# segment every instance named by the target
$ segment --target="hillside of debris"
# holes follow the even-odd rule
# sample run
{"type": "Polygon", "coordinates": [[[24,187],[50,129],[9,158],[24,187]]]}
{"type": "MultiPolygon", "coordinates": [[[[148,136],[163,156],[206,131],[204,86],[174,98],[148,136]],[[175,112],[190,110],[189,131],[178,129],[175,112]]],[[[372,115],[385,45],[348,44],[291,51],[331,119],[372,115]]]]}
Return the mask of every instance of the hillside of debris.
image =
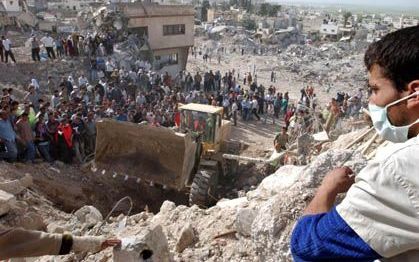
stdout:
{"type": "MultiPolygon", "coordinates": [[[[70,255],[62,257],[54,257],[54,261],[139,261],[131,258],[150,250],[154,261],[291,261],[288,243],[293,226],[312,197],[323,178],[329,170],[343,165],[350,166],[356,174],[366,165],[379,146],[387,146],[368,128],[363,128],[341,136],[335,141],[324,144],[322,152],[310,164],[303,166],[285,165],[263,180],[257,187],[238,198],[220,200],[217,205],[208,209],[201,209],[196,206],[189,207],[168,201],[163,202],[158,212],[142,211],[135,211],[125,217],[130,207],[126,203],[119,205],[106,221],[104,219],[108,213],[103,211],[110,209],[122,194],[106,200],[98,198],[101,194],[93,194],[90,199],[82,191],[98,182],[100,178],[90,178],[75,170],[67,170],[68,167],[49,168],[38,164],[30,170],[23,165],[2,164],[0,185],[2,217],[0,221],[3,225],[10,226],[20,225],[26,228],[59,233],[69,231],[76,235],[97,235],[116,236],[122,240],[122,246],[113,250],[105,250],[96,254],[70,255]],[[91,203],[98,206],[83,206],[74,212],[69,211],[71,201],[82,203],[91,203]],[[50,181],[62,181],[61,187],[50,181]],[[68,199],[56,199],[68,193],[68,199]],[[71,174],[75,175],[73,179],[66,177],[71,174]],[[21,175],[28,171],[33,175],[21,175]],[[63,189],[71,185],[71,191],[63,189]],[[99,205],[107,202],[108,206],[99,205]]],[[[92,191],[102,187],[103,196],[110,196],[116,192],[108,192],[103,179],[102,184],[92,191]]],[[[32,261],[50,261],[52,257],[42,257],[32,261]]],[[[141,192],[133,199],[134,205],[142,196],[141,192]]]]}

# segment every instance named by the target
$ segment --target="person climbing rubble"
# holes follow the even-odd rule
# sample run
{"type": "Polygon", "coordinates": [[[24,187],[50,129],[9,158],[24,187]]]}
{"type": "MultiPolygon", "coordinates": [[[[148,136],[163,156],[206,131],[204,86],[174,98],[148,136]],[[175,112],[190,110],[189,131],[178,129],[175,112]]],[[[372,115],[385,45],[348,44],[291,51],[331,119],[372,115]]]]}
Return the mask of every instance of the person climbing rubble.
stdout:
{"type": "Polygon", "coordinates": [[[90,252],[95,253],[100,251],[108,247],[112,247],[120,245],[121,241],[115,238],[111,238],[107,239],[103,237],[89,236],[74,236],[70,234],[52,234],[39,231],[26,230],[21,228],[4,228],[0,225],[0,260],[23,257],[34,257],[48,255],[64,255],[68,254],[72,251],[76,253],[90,252]]]}
{"type": "Polygon", "coordinates": [[[365,55],[364,61],[369,73],[369,85],[371,93],[369,100],[369,110],[375,129],[382,138],[395,144],[384,148],[377,153],[377,157],[355,176],[350,168],[342,167],[334,170],[326,175],[315,196],[294,228],[291,240],[291,250],[295,261],[372,261],[383,258],[387,261],[419,261],[419,181],[418,176],[419,164],[418,160],[419,147],[419,25],[390,33],[377,42],[370,45],[365,55]],[[337,194],[347,192],[346,196],[340,204],[334,206],[337,194]]]}
{"type": "Polygon", "coordinates": [[[287,149],[286,146],[288,142],[288,138],[287,129],[286,127],[282,127],[282,130],[280,134],[279,132],[276,136],[274,140],[274,147],[277,152],[280,152],[281,150],[285,150],[287,149]]]}

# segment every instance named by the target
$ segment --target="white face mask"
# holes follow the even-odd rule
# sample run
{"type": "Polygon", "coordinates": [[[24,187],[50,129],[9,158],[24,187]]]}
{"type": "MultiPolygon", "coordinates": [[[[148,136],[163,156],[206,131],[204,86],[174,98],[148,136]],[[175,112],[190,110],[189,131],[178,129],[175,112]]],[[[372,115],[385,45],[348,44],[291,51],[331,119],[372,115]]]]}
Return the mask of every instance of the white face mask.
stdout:
{"type": "Polygon", "coordinates": [[[370,114],[373,124],[380,136],[384,139],[396,143],[400,143],[408,141],[408,132],[409,128],[419,122],[419,118],[411,124],[404,126],[396,126],[392,125],[388,118],[387,114],[387,110],[389,107],[399,103],[412,97],[419,96],[419,91],[416,92],[406,97],[400,99],[391,103],[384,107],[380,107],[373,104],[369,104],[369,108],[370,114]]]}

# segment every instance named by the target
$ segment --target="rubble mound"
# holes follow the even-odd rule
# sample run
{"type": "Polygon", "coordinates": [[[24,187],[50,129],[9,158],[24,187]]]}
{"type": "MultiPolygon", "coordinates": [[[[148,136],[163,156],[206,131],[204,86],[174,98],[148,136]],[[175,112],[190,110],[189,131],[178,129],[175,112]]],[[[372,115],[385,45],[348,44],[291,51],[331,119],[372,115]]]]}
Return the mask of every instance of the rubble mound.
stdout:
{"type": "MultiPolygon", "coordinates": [[[[313,196],[316,188],[321,182],[325,174],[330,170],[343,164],[350,166],[356,173],[368,163],[361,155],[350,150],[336,150],[332,149],[321,154],[310,164],[306,166],[283,166],[270,176],[266,177],[256,189],[248,192],[244,197],[233,199],[224,199],[219,201],[216,206],[205,210],[195,206],[189,207],[181,205],[177,206],[173,203],[168,201],[164,202],[158,213],[154,214],[146,211],[126,217],[122,214],[116,217],[111,217],[105,224],[95,208],[89,206],[83,207],[71,215],[59,217],[48,225],[48,232],[59,232],[63,230],[70,230],[80,235],[91,235],[100,234],[119,237],[122,241],[122,246],[114,250],[105,250],[96,254],[90,254],[76,259],[87,261],[146,261],[136,259],[145,257],[158,258],[162,261],[292,261],[289,249],[289,240],[292,229],[297,219],[313,196]],[[166,254],[164,259],[158,254],[166,254]]],[[[57,261],[67,261],[76,255],[71,255],[66,257],[53,258],[57,261]]],[[[49,257],[42,257],[36,261],[48,261],[49,257]]]]}

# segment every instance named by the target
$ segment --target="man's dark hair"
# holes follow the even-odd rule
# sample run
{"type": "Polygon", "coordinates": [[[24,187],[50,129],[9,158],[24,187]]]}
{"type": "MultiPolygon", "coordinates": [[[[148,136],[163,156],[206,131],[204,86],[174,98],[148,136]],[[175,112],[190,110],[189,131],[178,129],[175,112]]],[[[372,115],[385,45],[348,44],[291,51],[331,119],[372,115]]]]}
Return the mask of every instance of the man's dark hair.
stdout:
{"type": "Polygon", "coordinates": [[[370,71],[373,65],[378,65],[381,67],[383,75],[394,83],[399,92],[406,90],[407,84],[412,81],[419,79],[419,26],[412,27],[406,28],[388,34],[378,41],[369,46],[365,54],[364,61],[367,68],[370,71]]]}

